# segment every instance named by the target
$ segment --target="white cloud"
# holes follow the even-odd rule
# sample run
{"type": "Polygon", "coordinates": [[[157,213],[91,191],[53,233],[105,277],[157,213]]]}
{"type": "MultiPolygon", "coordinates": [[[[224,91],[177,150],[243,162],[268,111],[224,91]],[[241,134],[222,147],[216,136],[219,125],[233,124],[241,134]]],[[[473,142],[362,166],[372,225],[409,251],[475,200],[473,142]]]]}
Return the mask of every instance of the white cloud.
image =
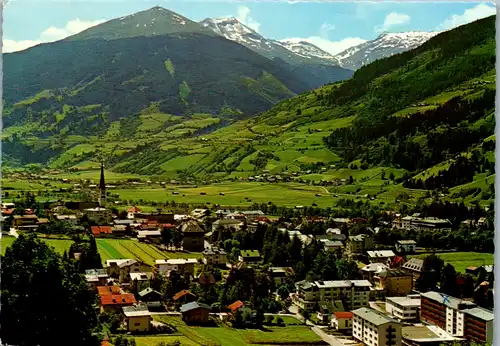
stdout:
{"type": "Polygon", "coordinates": [[[281,41],[298,42],[303,41],[308,42],[315,45],[325,51],[333,55],[335,55],[351,47],[356,46],[363,43],[367,41],[367,40],[357,37],[349,37],[339,41],[331,41],[327,39],[323,38],[319,36],[313,36],[306,38],[288,38],[281,41]]]}
{"type": "Polygon", "coordinates": [[[383,32],[389,30],[391,27],[401,25],[410,22],[410,16],[406,14],[394,12],[390,12],[385,18],[384,22],[382,26],[376,26],[375,29],[378,32],[383,32]]]}
{"type": "Polygon", "coordinates": [[[329,32],[335,30],[335,25],[326,23],[323,23],[320,28],[320,36],[326,39],[328,39],[329,35],[329,32]]]}
{"type": "Polygon", "coordinates": [[[23,50],[41,43],[51,42],[63,39],[69,36],[73,35],[104,22],[104,20],[85,21],[78,18],[73,20],[68,21],[64,27],[60,28],[52,26],[43,31],[37,40],[25,40],[17,41],[4,38],[2,50],[5,53],[13,52],[23,50]]]}
{"type": "Polygon", "coordinates": [[[250,17],[250,12],[251,12],[249,8],[245,6],[239,6],[238,8],[237,15],[236,19],[253,30],[259,33],[259,29],[261,24],[250,17]]]}
{"type": "Polygon", "coordinates": [[[446,30],[451,29],[458,26],[472,22],[476,20],[490,16],[496,14],[496,10],[495,6],[484,4],[479,4],[472,8],[465,10],[463,14],[456,14],[446,19],[443,23],[438,26],[437,30],[446,30]]]}

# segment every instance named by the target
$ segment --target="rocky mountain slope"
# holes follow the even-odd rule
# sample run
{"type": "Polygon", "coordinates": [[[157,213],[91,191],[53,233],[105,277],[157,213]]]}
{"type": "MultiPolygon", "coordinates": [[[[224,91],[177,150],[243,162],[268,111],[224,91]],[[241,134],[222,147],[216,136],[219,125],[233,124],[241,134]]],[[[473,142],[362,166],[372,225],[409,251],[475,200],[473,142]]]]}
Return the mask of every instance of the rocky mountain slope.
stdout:
{"type": "Polygon", "coordinates": [[[216,19],[212,18],[208,18],[200,22],[202,26],[227,39],[238,43],[270,59],[283,61],[296,67],[298,71],[314,74],[317,78],[321,78],[325,84],[349,78],[352,74],[351,70],[338,67],[339,63],[332,55],[309,43],[301,41],[299,42],[279,41],[266,38],[237,20],[236,18],[230,17],[216,19]]]}
{"type": "Polygon", "coordinates": [[[439,32],[405,32],[401,33],[383,33],[375,39],[350,48],[334,56],[341,66],[348,69],[355,70],[376,60],[387,57],[416,48],[431,38],[437,35],[439,32]]]}

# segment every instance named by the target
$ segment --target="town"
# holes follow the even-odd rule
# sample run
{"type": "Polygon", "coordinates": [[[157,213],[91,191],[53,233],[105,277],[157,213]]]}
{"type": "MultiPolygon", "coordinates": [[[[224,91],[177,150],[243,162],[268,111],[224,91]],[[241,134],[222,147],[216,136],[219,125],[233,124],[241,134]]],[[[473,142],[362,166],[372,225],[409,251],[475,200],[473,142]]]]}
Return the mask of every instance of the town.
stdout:
{"type": "MultiPolygon", "coordinates": [[[[439,258],[439,254],[417,247],[417,240],[395,238],[394,243],[380,242],[381,226],[366,226],[368,220],[361,218],[332,218],[321,216],[307,216],[293,220],[266,214],[260,210],[237,210],[196,208],[183,215],[159,210],[146,212],[133,205],[115,215],[108,206],[104,169],[101,165],[98,201],[68,202],[54,206],[40,217],[40,211],[11,203],[2,203],[3,230],[13,238],[36,234],[41,239],[56,241],[61,230],[73,235],[74,244],[62,255],[78,263],[89,290],[98,297],[96,301],[101,323],[106,326],[103,343],[125,333],[126,337],[173,333],[176,324],[207,326],[222,324],[229,328],[261,328],[267,325],[279,325],[286,329],[284,319],[291,318],[311,329],[323,343],[333,345],[443,345],[461,341],[491,343],[493,339],[493,265],[468,266],[462,274],[439,258]],[[123,245],[131,256],[127,258],[112,248],[113,241],[123,245]],[[97,249],[96,241],[103,245],[97,249]]],[[[392,217],[380,222],[385,229],[410,232],[434,231],[448,233],[453,228],[449,220],[432,217],[386,213],[392,217]]],[[[486,220],[485,216],[461,223],[480,231],[486,220]]]]}

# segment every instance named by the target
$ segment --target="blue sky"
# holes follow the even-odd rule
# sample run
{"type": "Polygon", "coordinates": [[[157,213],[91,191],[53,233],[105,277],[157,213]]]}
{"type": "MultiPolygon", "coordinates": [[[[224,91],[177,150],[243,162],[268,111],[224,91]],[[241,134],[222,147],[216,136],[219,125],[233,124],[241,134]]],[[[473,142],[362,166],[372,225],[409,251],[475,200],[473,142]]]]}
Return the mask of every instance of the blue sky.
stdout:
{"type": "Polygon", "coordinates": [[[333,54],[349,47],[375,38],[382,31],[396,32],[407,31],[438,31],[451,28],[496,13],[493,3],[483,2],[378,2],[319,2],[261,1],[245,2],[241,1],[187,0],[106,0],[3,0],[8,2],[4,10],[3,36],[4,52],[20,50],[39,43],[58,40],[104,21],[150,8],[157,5],[167,8],[195,21],[199,21],[209,17],[218,17],[233,16],[266,37],[276,39],[303,39],[315,44],[333,54]]]}

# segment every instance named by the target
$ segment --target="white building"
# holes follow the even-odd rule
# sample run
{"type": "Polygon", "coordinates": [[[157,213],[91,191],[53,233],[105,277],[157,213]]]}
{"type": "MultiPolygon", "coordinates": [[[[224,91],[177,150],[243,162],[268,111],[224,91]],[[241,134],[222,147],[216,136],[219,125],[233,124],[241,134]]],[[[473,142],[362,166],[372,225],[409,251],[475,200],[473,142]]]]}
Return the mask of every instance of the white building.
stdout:
{"type": "Polygon", "coordinates": [[[417,321],[419,317],[420,303],[420,298],[400,297],[386,297],[386,310],[389,316],[393,317],[399,321],[406,322],[417,321]]]}
{"type": "Polygon", "coordinates": [[[194,275],[194,264],[198,263],[197,259],[160,259],[155,261],[155,265],[157,272],[162,275],[168,275],[171,271],[184,272],[188,272],[192,275],[194,275]]]}
{"type": "Polygon", "coordinates": [[[407,230],[411,230],[422,231],[432,229],[439,229],[445,231],[451,231],[451,224],[449,220],[444,219],[440,219],[433,217],[406,216],[402,218],[402,228],[407,230]]]}
{"type": "Polygon", "coordinates": [[[370,263],[382,263],[393,260],[395,256],[394,252],[391,250],[375,250],[371,251],[367,251],[370,263]]]}
{"type": "Polygon", "coordinates": [[[103,222],[111,222],[112,218],[112,214],[111,211],[105,208],[99,207],[95,207],[97,208],[93,208],[85,209],[84,212],[87,215],[88,219],[97,223],[103,222]]]}
{"type": "Polygon", "coordinates": [[[402,346],[402,341],[401,324],[397,321],[375,310],[368,308],[360,308],[353,311],[353,327],[352,334],[355,340],[362,342],[364,345],[373,346],[384,346],[388,345],[395,346],[402,346]]]}
{"type": "Polygon", "coordinates": [[[353,314],[352,312],[336,312],[332,314],[331,321],[331,327],[339,331],[344,330],[348,330],[352,328],[352,324],[353,314]]]}
{"type": "Polygon", "coordinates": [[[396,251],[400,253],[414,253],[416,250],[416,241],[412,240],[398,240],[395,245],[396,251]]]}

